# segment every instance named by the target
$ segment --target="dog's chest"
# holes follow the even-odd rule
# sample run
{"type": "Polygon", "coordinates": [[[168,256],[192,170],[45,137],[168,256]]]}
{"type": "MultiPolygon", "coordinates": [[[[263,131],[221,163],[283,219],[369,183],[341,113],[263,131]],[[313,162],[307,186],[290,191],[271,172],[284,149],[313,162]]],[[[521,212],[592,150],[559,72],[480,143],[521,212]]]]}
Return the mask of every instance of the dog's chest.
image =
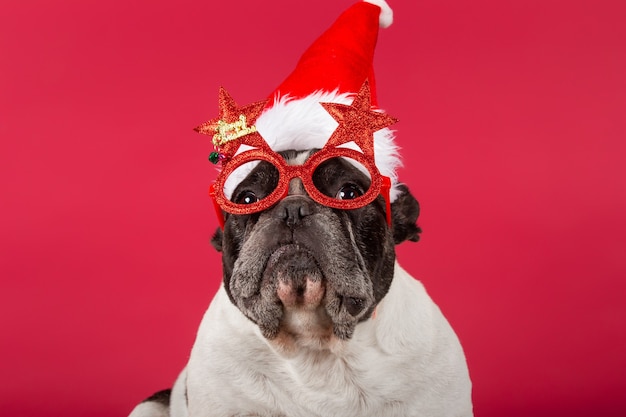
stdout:
{"type": "Polygon", "coordinates": [[[406,391],[409,384],[404,379],[403,372],[394,360],[383,355],[373,347],[361,346],[353,347],[349,351],[336,355],[327,351],[305,351],[298,355],[288,359],[276,360],[266,369],[259,369],[260,373],[253,381],[267,380],[264,389],[267,395],[264,400],[269,416],[285,415],[290,417],[335,416],[380,416],[405,415],[400,411],[405,410],[409,396],[406,391]],[[276,409],[280,409],[282,414],[276,414],[276,409]]]}
{"type": "Polygon", "coordinates": [[[204,325],[210,324],[211,331],[201,331],[189,364],[187,381],[190,415],[200,415],[206,410],[220,410],[215,415],[238,415],[306,417],[384,416],[405,415],[414,394],[411,374],[415,375],[413,365],[402,358],[384,353],[374,339],[373,323],[362,323],[350,343],[334,345],[335,354],[328,349],[304,348],[289,356],[280,355],[261,337],[256,327],[224,300],[222,293],[217,308],[208,313],[211,319],[204,321],[204,325]]]}
{"type": "Polygon", "coordinates": [[[266,358],[267,362],[259,357],[254,370],[248,367],[247,379],[238,378],[238,386],[243,395],[238,396],[238,407],[243,402],[250,401],[245,408],[251,411],[257,416],[313,417],[378,416],[408,415],[406,411],[411,396],[407,389],[410,384],[404,380],[406,372],[391,361],[383,357],[379,353],[365,347],[339,356],[327,352],[316,352],[310,351],[288,359],[266,358]]]}

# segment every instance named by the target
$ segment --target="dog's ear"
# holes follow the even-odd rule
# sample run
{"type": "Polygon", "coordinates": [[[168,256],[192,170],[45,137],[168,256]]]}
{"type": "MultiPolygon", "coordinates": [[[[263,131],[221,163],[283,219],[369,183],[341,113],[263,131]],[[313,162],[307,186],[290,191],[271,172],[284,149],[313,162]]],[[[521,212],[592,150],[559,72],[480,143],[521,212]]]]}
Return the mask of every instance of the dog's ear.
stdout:
{"type": "Polygon", "coordinates": [[[212,237],[210,243],[211,241],[212,246],[219,252],[223,251],[222,250],[222,245],[223,233],[222,229],[218,227],[216,231],[212,237]]]}
{"type": "Polygon", "coordinates": [[[400,193],[391,206],[393,235],[395,243],[398,244],[406,240],[417,242],[420,237],[421,229],[417,226],[416,222],[420,212],[419,202],[412,196],[409,190],[404,184],[399,184],[397,189],[400,193]]]}

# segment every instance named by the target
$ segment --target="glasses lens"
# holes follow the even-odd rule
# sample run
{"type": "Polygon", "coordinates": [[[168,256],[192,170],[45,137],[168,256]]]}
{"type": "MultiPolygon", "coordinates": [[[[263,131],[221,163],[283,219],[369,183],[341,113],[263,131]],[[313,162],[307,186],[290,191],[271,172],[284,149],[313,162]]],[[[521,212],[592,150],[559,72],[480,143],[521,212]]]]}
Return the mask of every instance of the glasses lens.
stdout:
{"type": "Polygon", "coordinates": [[[231,203],[239,205],[254,205],[270,195],[276,188],[278,184],[279,172],[277,168],[269,162],[261,160],[251,160],[240,165],[231,172],[225,180],[223,189],[224,195],[231,203]]]}
{"type": "Polygon", "coordinates": [[[326,203],[335,206],[340,206],[343,201],[347,203],[351,201],[354,203],[361,201],[363,206],[372,200],[370,189],[372,182],[371,175],[366,167],[362,163],[355,159],[345,156],[326,159],[315,168],[312,176],[313,184],[317,191],[327,198],[326,203]],[[335,203],[328,203],[329,200],[335,200],[335,203]]]}

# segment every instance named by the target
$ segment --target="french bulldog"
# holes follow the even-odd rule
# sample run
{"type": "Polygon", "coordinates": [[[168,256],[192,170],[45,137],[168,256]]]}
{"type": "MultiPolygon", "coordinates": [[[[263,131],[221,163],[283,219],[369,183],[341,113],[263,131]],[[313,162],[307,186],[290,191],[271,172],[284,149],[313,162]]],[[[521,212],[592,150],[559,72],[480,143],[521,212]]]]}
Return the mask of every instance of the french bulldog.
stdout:
{"type": "MultiPolygon", "coordinates": [[[[160,392],[136,406],[129,417],[222,417],[247,416],[270,417],[472,417],[471,384],[463,349],[452,328],[420,283],[401,267],[396,259],[395,245],[405,241],[418,242],[421,231],[416,222],[420,211],[418,203],[404,184],[396,185],[397,196],[391,204],[391,223],[386,219],[386,203],[381,195],[364,207],[347,210],[326,207],[309,197],[299,178],[290,180],[288,195],[270,208],[254,214],[226,215],[223,229],[218,229],[212,240],[213,246],[222,253],[223,282],[202,320],[188,363],[170,390],[160,392]]],[[[314,186],[327,195],[348,200],[362,194],[370,179],[361,170],[340,158],[332,158],[320,165],[313,176],[314,186]]],[[[234,190],[233,199],[242,205],[268,194],[278,180],[277,170],[268,162],[259,162],[234,190]]],[[[280,152],[289,165],[303,164],[316,150],[280,152]]]]}

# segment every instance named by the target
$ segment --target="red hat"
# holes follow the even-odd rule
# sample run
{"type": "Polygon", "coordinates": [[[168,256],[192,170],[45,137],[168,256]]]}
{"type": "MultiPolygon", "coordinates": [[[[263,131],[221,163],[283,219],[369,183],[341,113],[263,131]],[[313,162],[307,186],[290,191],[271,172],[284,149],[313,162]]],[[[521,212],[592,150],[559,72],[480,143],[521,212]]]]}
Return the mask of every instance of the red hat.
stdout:
{"type": "Polygon", "coordinates": [[[304,52],[295,69],[274,92],[273,98],[288,95],[292,98],[303,98],[317,91],[331,92],[336,90],[342,93],[357,93],[366,79],[368,79],[372,96],[372,104],[376,106],[374,75],[372,65],[379,27],[388,27],[393,21],[392,11],[384,0],[377,1],[371,0],[355,4],[342,13],[330,28],[325,32],[304,52]]]}
{"type": "MultiPolygon", "coordinates": [[[[377,41],[379,27],[385,28],[391,25],[394,13],[384,0],[365,0],[350,7],[305,51],[294,70],[270,96],[270,103],[254,123],[259,132],[274,151],[293,150],[321,149],[337,127],[337,123],[320,103],[350,104],[365,82],[369,82],[373,107],[377,107],[376,93],[373,66],[374,51],[377,41]]],[[[395,200],[397,194],[395,187],[397,180],[396,169],[400,164],[393,133],[388,127],[374,133],[374,147],[375,163],[382,175],[390,177],[392,181],[391,200],[395,200]]]]}

